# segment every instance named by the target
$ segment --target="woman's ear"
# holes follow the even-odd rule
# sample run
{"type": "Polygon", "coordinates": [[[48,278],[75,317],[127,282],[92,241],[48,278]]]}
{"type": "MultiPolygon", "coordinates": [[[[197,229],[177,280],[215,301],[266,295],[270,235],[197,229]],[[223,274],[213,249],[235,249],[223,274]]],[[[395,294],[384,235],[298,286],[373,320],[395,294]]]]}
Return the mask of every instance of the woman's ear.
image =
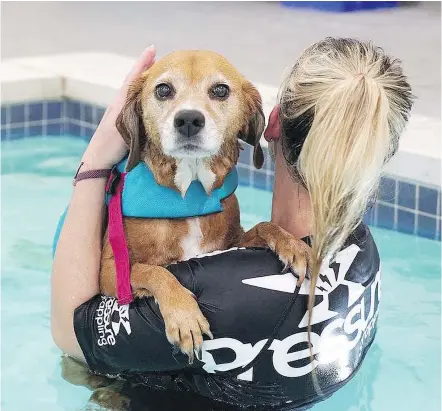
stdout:
{"type": "Polygon", "coordinates": [[[280,105],[278,103],[273,109],[269,116],[269,119],[268,124],[265,131],[264,132],[264,138],[269,142],[273,141],[277,141],[280,137],[279,114],[280,109],[280,105]]]}
{"type": "Polygon", "coordinates": [[[133,82],[129,88],[125,104],[122,110],[116,120],[116,127],[125,142],[129,148],[129,152],[126,167],[126,171],[128,172],[138,165],[140,158],[141,145],[144,145],[146,137],[142,119],[142,110],[141,106],[140,95],[144,81],[142,78],[138,78],[133,82]]]}
{"type": "Polygon", "coordinates": [[[254,165],[257,169],[261,168],[264,162],[264,155],[260,143],[260,139],[265,127],[265,119],[262,107],[262,102],[260,94],[254,86],[247,81],[243,87],[243,91],[245,98],[246,108],[247,112],[246,113],[247,119],[245,125],[239,134],[239,138],[254,147],[254,152],[253,157],[254,165]]]}

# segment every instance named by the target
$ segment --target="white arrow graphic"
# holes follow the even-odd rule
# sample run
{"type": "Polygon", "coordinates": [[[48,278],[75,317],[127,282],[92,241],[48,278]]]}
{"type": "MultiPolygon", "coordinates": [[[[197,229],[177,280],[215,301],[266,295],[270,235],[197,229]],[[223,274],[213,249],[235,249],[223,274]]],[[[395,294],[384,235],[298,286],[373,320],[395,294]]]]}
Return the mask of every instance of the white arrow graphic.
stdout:
{"type": "MultiPolygon", "coordinates": [[[[324,297],[322,301],[314,307],[311,324],[316,324],[325,321],[338,315],[338,313],[329,309],[329,293],[335,289],[340,285],[346,285],[349,292],[349,296],[348,303],[349,307],[360,298],[365,289],[361,284],[345,280],[345,276],[354,260],[360,249],[355,243],[337,253],[335,261],[339,264],[338,278],[336,279],[334,270],[329,267],[330,262],[330,258],[324,260],[320,271],[323,278],[319,277],[316,284],[315,295],[324,297]]],[[[287,273],[246,279],[242,280],[242,283],[253,286],[266,289],[288,293],[292,293],[295,291],[297,279],[292,273],[287,273]]],[[[309,295],[310,291],[310,281],[306,278],[300,289],[300,294],[305,295],[309,295]]],[[[298,327],[300,328],[307,327],[308,323],[308,312],[306,312],[298,327]]]]}

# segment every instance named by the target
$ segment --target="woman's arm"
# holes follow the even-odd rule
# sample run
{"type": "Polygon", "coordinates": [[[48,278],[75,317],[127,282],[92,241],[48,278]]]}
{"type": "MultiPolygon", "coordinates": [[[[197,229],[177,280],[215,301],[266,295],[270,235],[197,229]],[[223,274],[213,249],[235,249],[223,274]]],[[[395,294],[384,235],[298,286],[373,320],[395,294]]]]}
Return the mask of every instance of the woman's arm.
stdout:
{"type": "Polygon", "coordinates": [[[94,296],[99,293],[98,277],[100,262],[102,227],[104,204],[103,198],[106,180],[102,179],[85,180],[75,186],[66,218],[64,226],[61,232],[54,260],[52,274],[51,311],[51,328],[54,341],[59,348],[77,358],[84,359],[75,337],[72,322],[74,309],[94,296]]]}
{"type": "MultiPolygon", "coordinates": [[[[79,306],[99,293],[99,276],[104,206],[105,179],[92,179],[79,182],[74,188],[65,221],[58,242],[53,265],[51,287],[51,328],[54,341],[61,350],[79,359],[84,359],[75,335],[73,325],[74,310],[79,306]]],[[[143,52],[127,77],[113,104],[107,109],[82,158],[83,165],[81,171],[96,169],[110,168],[122,159],[128,150],[115,127],[115,121],[124,104],[129,85],[144,71],[153,64],[155,56],[155,49],[151,46],[143,52]]]]}

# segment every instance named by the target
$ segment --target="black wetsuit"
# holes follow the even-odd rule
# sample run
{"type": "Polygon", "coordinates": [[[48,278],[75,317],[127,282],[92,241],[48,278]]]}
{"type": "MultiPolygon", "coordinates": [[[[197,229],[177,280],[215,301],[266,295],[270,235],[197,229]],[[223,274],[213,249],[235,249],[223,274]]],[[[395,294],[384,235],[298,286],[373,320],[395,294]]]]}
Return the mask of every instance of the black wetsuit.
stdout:
{"type": "Polygon", "coordinates": [[[296,280],[291,273],[282,273],[283,267],[278,258],[268,249],[234,249],[185,261],[168,267],[181,283],[195,294],[202,311],[210,324],[215,339],[204,341],[202,358],[189,367],[187,356],[175,351],[165,337],[164,324],[157,305],[152,299],[140,299],[127,306],[119,307],[115,299],[99,295],[76,309],[74,322],[76,335],[90,368],[95,372],[123,376],[153,387],[192,392],[236,406],[260,406],[265,409],[296,410],[308,408],[329,396],[347,382],[358,369],[375,336],[380,290],[380,265],[378,251],[368,228],[362,223],[349,238],[345,245],[332,261],[325,262],[317,283],[310,339],[314,356],[312,361],[308,344],[307,321],[307,308],[309,281],[305,281],[301,289],[296,289],[296,280]],[[317,379],[317,385],[312,378],[312,368],[317,379]],[[249,365],[245,372],[241,367],[249,365]]]}

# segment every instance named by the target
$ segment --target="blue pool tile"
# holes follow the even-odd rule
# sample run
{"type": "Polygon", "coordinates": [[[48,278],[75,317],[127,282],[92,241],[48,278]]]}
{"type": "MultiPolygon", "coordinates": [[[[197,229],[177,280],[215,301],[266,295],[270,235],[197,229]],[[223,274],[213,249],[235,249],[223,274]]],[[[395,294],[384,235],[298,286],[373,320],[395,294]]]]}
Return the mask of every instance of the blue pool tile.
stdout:
{"type": "Polygon", "coordinates": [[[437,219],[437,223],[438,229],[436,236],[436,240],[441,241],[441,234],[442,228],[441,221],[442,221],[441,219],[437,219]]]}
{"type": "Polygon", "coordinates": [[[62,134],[61,125],[61,123],[55,123],[53,124],[47,124],[46,129],[46,134],[50,136],[58,136],[62,134]]]}
{"type": "Polygon", "coordinates": [[[79,125],[73,124],[71,123],[69,127],[69,134],[73,136],[77,137],[81,135],[81,127],[79,125]]]}
{"type": "Polygon", "coordinates": [[[251,177],[251,170],[250,170],[239,165],[237,168],[238,174],[239,184],[246,185],[250,185],[251,177]]]}
{"type": "Polygon", "coordinates": [[[12,127],[9,129],[9,133],[7,133],[7,137],[9,140],[13,140],[23,138],[25,135],[25,129],[23,126],[20,126],[16,127],[12,127]]]}
{"type": "Polygon", "coordinates": [[[269,152],[268,148],[264,149],[264,164],[263,168],[266,170],[273,172],[274,172],[274,163],[271,158],[269,152]]]}
{"type": "Polygon", "coordinates": [[[418,215],[418,223],[417,232],[419,236],[421,236],[429,238],[434,239],[436,234],[436,218],[429,217],[421,215],[418,215]]]}
{"type": "Polygon", "coordinates": [[[86,127],[86,131],[88,136],[89,136],[89,140],[92,137],[95,132],[96,128],[95,126],[91,127],[86,127]]]}
{"type": "Polygon", "coordinates": [[[3,140],[7,140],[7,132],[5,128],[2,128],[1,131],[1,138],[2,142],[3,140]]]}
{"type": "Polygon", "coordinates": [[[11,124],[21,124],[25,122],[25,115],[24,104],[19,104],[17,105],[12,105],[10,108],[10,120],[11,124]]]}
{"type": "Polygon", "coordinates": [[[6,106],[2,106],[1,109],[1,125],[5,125],[7,122],[7,108],[6,106]]]}
{"type": "Polygon", "coordinates": [[[442,231],[442,219],[439,218],[437,221],[438,227],[438,231],[436,239],[439,239],[437,240],[441,241],[442,231]]]}
{"type": "Polygon", "coordinates": [[[394,204],[395,200],[395,180],[387,177],[382,177],[380,187],[379,195],[379,199],[382,201],[394,204]]]}
{"type": "Polygon", "coordinates": [[[73,134],[70,131],[71,127],[71,123],[70,122],[66,122],[64,126],[63,134],[65,134],[69,136],[73,134]]]}
{"type": "Polygon", "coordinates": [[[80,120],[84,122],[85,122],[86,108],[86,106],[90,106],[90,104],[82,102],[80,104],[80,120]]]}
{"type": "Polygon", "coordinates": [[[83,120],[84,115],[82,110],[82,106],[85,104],[78,102],[73,102],[72,105],[72,118],[76,120],[83,120]]]}
{"type": "Polygon", "coordinates": [[[414,210],[416,207],[416,185],[400,181],[399,180],[398,185],[398,205],[414,210]]]}
{"type": "Polygon", "coordinates": [[[26,121],[32,122],[37,121],[41,121],[43,118],[43,102],[39,102],[35,103],[32,103],[28,105],[27,116],[26,121]]]}
{"type": "Polygon", "coordinates": [[[92,127],[82,127],[80,136],[86,141],[90,141],[91,138],[93,134],[94,130],[92,127]]]}
{"type": "Polygon", "coordinates": [[[67,122],[67,119],[69,119],[70,104],[68,100],[63,100],[62,103],[62,118],[64,118],[67,122]]]}
{"type": "Polygon", "coordinates": [[[268,189],[267,188],[267,178],[266,173],[258,171],[253,171],[253,187],[264,190],[268,189]]]}
{"type": "Polygon", "coordinates": [[[94,122],[98,125],[100,122],[103,116],[106,109],[102,107],[97,106],[96,109],[96,117],[94,122]]]}
{"type": "Polygon", "coordinates": [[[41,124],[39,125],[30,126],[28,129],[27,136],[33,137],[35,136],[39,136],[43,135],[42,125],[41,124]]]}
{"type": "Polygon", "coordinates": [[[363,220],[366,224],[370,225],[374,225],[375,221],[375,206],[372,206],[371,208],[367,210],[364,216],[363,220]]]}
{"type": "Polygon", "coordinates": [[[438,192],[436,189],[432,189],[422,186],[418,187],[419,193],[419,199],[418,206],[420,211],[434,215],[436,215],[437,211],[437,204],[438,192]]]}
{"type": "Polygon", "coordinates": [[[60,127],[61,135],[67,135],[68,133],[68,121],[67,123],[66,119],[62,119],[60,123],[60,127]]]}
{"type": "Polygon", "coordinates": [[[29,127],[25,125],[25,127],[23,129],[23,135],[19,137],[19,136],[16,138],[28,138],[29,136],[29,131],[30,131],[29,127]]]}
{"type": "Polygon", "coordinates": [[[388,229],[393,229],[394,225],[394,207],[380,204],[378,205],[377,214],[377,226],[388,229]]]}
{"type": "Polygon", "coordinates": [[[81,118],[81,106],[79,102],[72,101],[68,100],[66,105],[66,109],[65,113],[67,118],[70,119],[80,120],[81,118]]]}
{"type": "Polygon", "coordinates": [[[239,164],[252,165],[250,162],[251,162],[252,154],[251,153],[253,149],[252,148],[250,145],[243,143],[241,143],[243,150],[240,150],[240,154],[238,162],[239,164]]]}
{"type": "Polygon", "coordinates": [[[268,177],[268,181],[267,190],[272,191],[273,191],[274,181],[274,174],[272,174],[268,177]]]}
{"type": "Polygon", "coordinates": [[[65,133],[69,135],[70,136],[76,137],[80,137],[81,135],[81,128],[79,125],[69,122],[68,121],[67,126],[65,129],[65,133]]]}
{"type": "Polygon", "coordinates": [[[84,121],[90,124],[94,124],[93,106],[90,104],[85,104],[84,107],[84,121]]]}
{"type": "Polygon", "coordinates": [[[52,120],[59,119],[63,117],[63,103],[60,101],[51,101],[47,103],[47,118],[48,120],[52,120]]]}
{"type": "Polygon", "coordinates": [[[405,233],[414,234],[415,228],[415,214],[411,212],[406,211],[399,209],[398,212],[397,230],[405,233]]]}

